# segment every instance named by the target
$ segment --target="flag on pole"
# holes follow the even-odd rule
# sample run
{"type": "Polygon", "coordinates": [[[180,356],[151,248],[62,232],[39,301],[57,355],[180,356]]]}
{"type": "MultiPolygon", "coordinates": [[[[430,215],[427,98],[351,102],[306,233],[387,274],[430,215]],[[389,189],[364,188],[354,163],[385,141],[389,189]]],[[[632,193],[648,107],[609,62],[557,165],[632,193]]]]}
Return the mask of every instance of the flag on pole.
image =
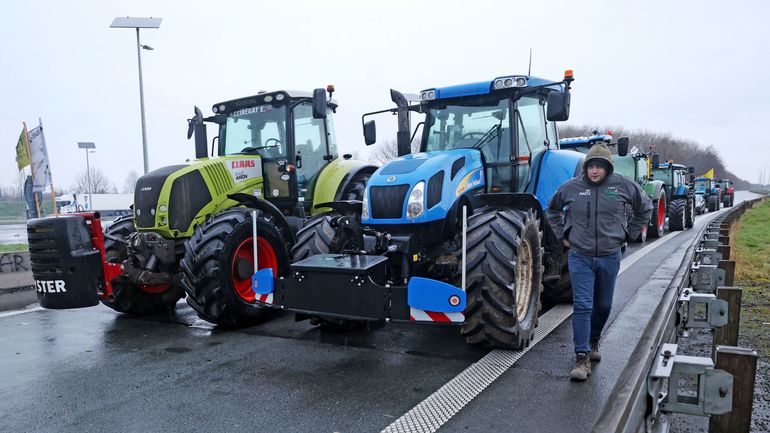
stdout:
{"type": "Polygon", "coordinates": [[[698,177],[704,178],[714,179],[714,169],[712,168],[704,174],[698,177]]]}
{"type": "Polygon", "coordinates": [[[20,172],[25,166],[29,165],[29,145],[27,137],[27,131],[25,126],[17,142],[16,149],[16,157],[17,165],[20,172]]]}
{"type": "Polygon", "coordinates": [[[30,162],[32,172],[33,184],[33,192],[44,192],[51,182],[51,175],[48,154],[44,137],[42,126],[37,127],[29,130],[30,162]]]}

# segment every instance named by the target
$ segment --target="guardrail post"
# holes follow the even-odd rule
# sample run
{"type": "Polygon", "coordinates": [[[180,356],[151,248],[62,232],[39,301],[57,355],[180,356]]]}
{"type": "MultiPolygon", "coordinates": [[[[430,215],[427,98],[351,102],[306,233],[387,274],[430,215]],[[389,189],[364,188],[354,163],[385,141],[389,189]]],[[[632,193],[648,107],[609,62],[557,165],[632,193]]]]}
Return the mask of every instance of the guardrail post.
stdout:
{"type": "Polygon", "coordinates": [[[726,301],[728,305],[727,318],[727,323],[723,326],[714,329],[712,351],[712,359],[715,359],[716,347],[721,346],[737,346],[738,342],[740,318],[740,314],[742,302],[742,289],[737,287],[718,287],[716,293],[716,298],[726,301]]]}
{"type": "Polygon", "coordinates": [[[718,260],[718,269],[721,269],[725,271],[724,286],[730,287],[734,285],[734,279],[736,266],[735,261],[731,260],[718,260]]]}
{"type": "Polygon", "coordinates": [[[721,236],[721,234],[718,238],[719,244],[724,245],[729,245],[730,243],[729,236],[721,236]]]}
{"type": "Polygon", "coordinates": [[[722,223],[719,228],[719,235],[722,236],[729,237],[730,233],[730,223],[722,223]],[[724,226],[728,225],[727,226],[727,227],[724,226]]]}
{"type": "Polygon", "coordinates": [[[757,360],[757,353],[750,349],[731,346],[717,346],[716,351],[716,360],[715,368],[724,370],[733,375],[733,390],[732,411],[723,415],[711,415],[709,422],[709,433],[749,433],[750,429],[757,360]]]}
{"type": "Polygon", "coordinates": [[[716,249],[717,251],[718,252],[722,254],[722,259],[727,260],[731,259],[730,258],[731,250],[731,246],[728,244],[724,245],[718,245],[716,249]]]}

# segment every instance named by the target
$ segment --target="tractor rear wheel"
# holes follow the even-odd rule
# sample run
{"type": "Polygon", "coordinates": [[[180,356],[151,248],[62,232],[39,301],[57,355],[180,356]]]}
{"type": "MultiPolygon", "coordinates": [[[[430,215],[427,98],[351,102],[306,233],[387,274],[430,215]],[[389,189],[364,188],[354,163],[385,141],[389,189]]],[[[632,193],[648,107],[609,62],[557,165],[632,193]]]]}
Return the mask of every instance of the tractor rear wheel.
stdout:
{"type": "Polygon", "coordinates": [[[468,299],[465,314],[465,323],[460,331],[469,343],[490,347],[510,349],[521,349],[531,342],[540,307],[540,295],[542,291],[543,251],[541,244],[542,233],[539,220],[533,210],[523,211],[509,209],[489,208],[469,217],[467,236],[467,285],[468,299]]]}
{"type": "Polygon", "coordinates": [[[694,197],[687,198],[685,228],[692,228],[694,225],[695,216],[696,212],[695,201],[694,197]]]}
{"type": "Polygon", "coordinates": [[[560,258],[561,272],[560,277],[556,280],[545,282],[541,298],[544,307],[546,308],[563,303],[572,303],[573,296],[568,266],[568,252],[570,251],[565,249],[560,258]]]}
{"type": "Polygon", "coordinates": [[[687,213],[689,213],[687,206],[688,203],[686,199],[675,199],[669,203],[669,229],[672,231],[683,231],[686,225],[687,213]]]}
{"type": "MultiPolygon", "coordinates": [[[[108,299],[101,300],[103,304],[119,312],[137,315],[144,315],[167,312],[173,310],[178,300],[184,297],[184,292],[180,287],[166,284],[152,285],[139,285],[122,276],[112,280],[113,296],[108,299]]],[[[117,218],[105,231],[106,234],[119,239],[125,239],[132,233],[136,231],[131,214],[117,218]]],[[[107,261],[111,263],[123,263],[128,257],[126,245],[122,242],[113,239],[105,238],[105,250],[107,261]]]]}
{"type": "Polygon", "coordinates": [[[650,227],[648,234],[650,237],[657,238],[663,236],[665,228],[666,214],[666,208],[667,204],[665,192],[662,188],[659,197],[653,204],[652,220],[653,222],[650,227]]]}
{"type": "MultiPolygon", "coordinates": [[[[269,315],[270,309],[259,306],[256,302],[256,295],[252,288],[252,277],[254,273],[253,234],[251,209],[235,207],[214,216],[196,228],[194,234],[185,244],[185,256],[179,264],[183,271],[182,284],[188,295],[187,302],[203,320],[227,327],[247,326],[265,320],[269,315]]],[[[272,268],[275,277],[285,275],[289,267],[287,240],[290,236],[289,228],[282,225],[271,215],[257,210],[257,256],[259,269],[272,268]]]]}
{"type": "Polygon", "coordinates": [[[713,212],[719,210],[719,197],[713,194],[708,197],[707,202],[708,211],[713,212]]]}

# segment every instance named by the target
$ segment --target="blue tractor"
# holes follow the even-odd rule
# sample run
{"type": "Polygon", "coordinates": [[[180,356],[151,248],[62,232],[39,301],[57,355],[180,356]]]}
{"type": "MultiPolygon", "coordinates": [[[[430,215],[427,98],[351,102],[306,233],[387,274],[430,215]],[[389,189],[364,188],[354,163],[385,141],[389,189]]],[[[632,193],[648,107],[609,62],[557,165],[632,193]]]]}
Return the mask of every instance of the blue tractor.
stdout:
{"type": "Polygon", "coordinates": [[[560,279],[563,249],[542,215],[549,200],[559,186],[582,171],[583,154],[559,149],[556,122],[568,120],[572,71],[567,71],[563,80],[555,82],[525,75],[505,76],[482,82],[422,90],[417,104],[410,105],[402,93],[390,90],[396,108],[363,115],[365,143],[376,142],[375,120],[364,121],[368,115],[390,111],[398,116],[397,142],[399,157],[378,169],[370,178],[362,201],[342,201],[318,204],[334,210],[309,221],[297,235],[288,276],[274,280],[269,272],[256,273],[253,282],[257,300],[267,306],[288,310],[328,328],[347,328],[390,321],[458,324],[468,343],[518,350],[530,342],[539,315],[541,291],[560,279]],[[424,114],[420,153],[410,154],[410,144],[420,125],[411,134],[410,113],[424,114]]]}

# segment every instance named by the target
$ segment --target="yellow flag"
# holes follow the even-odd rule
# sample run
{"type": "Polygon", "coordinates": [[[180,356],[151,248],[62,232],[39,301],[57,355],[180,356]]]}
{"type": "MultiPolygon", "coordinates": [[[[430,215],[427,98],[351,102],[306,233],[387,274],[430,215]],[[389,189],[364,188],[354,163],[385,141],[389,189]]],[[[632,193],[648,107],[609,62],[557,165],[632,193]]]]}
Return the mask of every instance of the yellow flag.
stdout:
{"type": "Polygon", "coordinates": [[[22,132],[18,140],[16,147],[16,159],[18,167],[20,171],[26,166],[30,164],[29,159],[29,144],[28,140],[26,126],[22,132]]]}
{"type": "Polygon", "coordinates": [[[698,177],[702,178],[706,178],[713,179],[714,177],[714,169],[712,168],[704,174],[698,177]]]}

